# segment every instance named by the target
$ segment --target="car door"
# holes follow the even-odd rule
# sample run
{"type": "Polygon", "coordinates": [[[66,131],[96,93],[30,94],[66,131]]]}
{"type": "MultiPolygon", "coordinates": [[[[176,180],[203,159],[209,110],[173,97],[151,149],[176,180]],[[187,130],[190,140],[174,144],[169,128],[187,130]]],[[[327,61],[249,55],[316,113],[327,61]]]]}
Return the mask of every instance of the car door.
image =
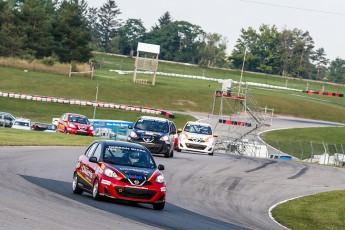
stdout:
{"type": "Polygon", "coordinates": [[[84,155],[81,156],[79,160],[80,166],[79,170],[78,171],[80,174],[83,180],[82,181],[83,186],[88,189],[91,190],[93,185],[93,180],[94,176],[93,173],[94,163],[90,162],[89,159],[94,153],[96,149],[99,144],[98,142],[95,142],[89,146],[84,155]]]}
{"type": "MultiPolygon", "coordinates": [[[[97,180],[97,174],[99,171],[99,167],[98,163],[91,162],[89,161],[88,165],[88,169],[92,174],[91,182],[93,185],[96,178],[97,180]]],[[[102,145],[99,143],[96,147],[91,157],[96,157],[97,159],[97,161],[99,161],[101,156],[102,150],[102,145]]]]}

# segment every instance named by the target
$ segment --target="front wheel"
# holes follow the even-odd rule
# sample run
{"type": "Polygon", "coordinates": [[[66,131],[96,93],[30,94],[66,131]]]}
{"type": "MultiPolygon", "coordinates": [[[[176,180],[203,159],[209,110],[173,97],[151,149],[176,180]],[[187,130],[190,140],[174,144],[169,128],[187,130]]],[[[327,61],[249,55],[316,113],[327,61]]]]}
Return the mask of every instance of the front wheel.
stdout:
{"type": "Polygon", "coordinates": [[[78,182],[78,178],[77,173],[74,173],[72,184],[72,190],[74,194],[79,194],[80,196],[83,192],[83,190],[79,187],[78,182]]]}
{"type": "Polygon", "coordinates": [[[99,192],[99,186],[98,179],[96,178],[93,186],[92,195],[95,200],[101,200],[102,197],[101,196],[99,192]]]}
{"type": "Polygon", "coordinates": [[[170,152],[168,151],[164,153],[164,157],[167,158],[171,157],[170,156],[170,152]]]}
{"type": "Polygon", "coordinates": [[[162,203],[154,203],[153,206],[154,210],[163,210],[165,205],[165,202],[160,202],[162,203]]]}

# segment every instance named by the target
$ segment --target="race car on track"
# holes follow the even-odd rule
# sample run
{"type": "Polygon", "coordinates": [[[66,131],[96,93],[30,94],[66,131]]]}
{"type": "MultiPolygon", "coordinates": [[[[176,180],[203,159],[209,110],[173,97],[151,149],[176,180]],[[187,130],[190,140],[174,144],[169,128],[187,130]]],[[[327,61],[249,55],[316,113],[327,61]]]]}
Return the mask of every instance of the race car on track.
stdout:
{"type": "Polygon", "coordinates": [[[183,130],[179,129],[178,147],[177,151],[185,150],[206,153],[209,155],[213,155],[215,146],[215,137],[218,137],[218,134],[215,133],[214,134],[210,124],[198,122],[189,121],[184,126],[183,130]]]}
{"type": "Polygon", "coordinates": [[[137,143],[144,146],[149,149],[150,152],[154,154],[164,154],[165,158],[173,157],[174,151],[176,144],[177,130],[174,122],[164,118],[149,116],[140,116],[137,120],[134,126],[129,134],[128,139],[129,142],[137,143]]]}
{"type": "Polygon", "coordinates": [[[65,113],[58,119],[57,124],[57,132],[62,132],[68,134],[77,134],[82,135],[93,136],[93,130],[91,125],[90,122],[86,116],[79,114],[69,113],[65,113]]]}
{"type": "Polygon", "coordinates": [[[159,171],[164,169],[164,165],[157,166],[151,154],[147,148],[138,144],[111,140],[97,140],[90,144],[85,153],[79,157],[77,164],[74,171],[72,187],[74,194],[82,194],[84,191],[92,194],[93,198],[97,200],[107,197],[121,200],[132,201],[138,203],[147,203],[152,204],[155,210],[161,210],[165,207],[166,187],[166,183],[163,174],[159,171]]]}

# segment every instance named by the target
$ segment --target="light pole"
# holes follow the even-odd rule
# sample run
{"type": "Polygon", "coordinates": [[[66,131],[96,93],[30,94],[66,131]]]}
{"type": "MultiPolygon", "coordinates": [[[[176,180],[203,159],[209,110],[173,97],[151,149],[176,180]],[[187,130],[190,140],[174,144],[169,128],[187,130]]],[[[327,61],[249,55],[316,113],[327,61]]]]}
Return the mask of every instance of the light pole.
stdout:
{"type": "Polygon", "coordinates": [[[96,104],[94,107],[94,110],[93,119],[95,119],[96,111],[98,96],[98,85],[97,83],[96,92],[96,102],[95,100],[96,104]]]}
{"type": "Polygon", "coordinates": [[[240,96],[240,86],[241,88],[243,74],[245,61],[247,51],[247,47],[245,47],[243,60],[241,72],[239,85],[238,90],[238,95],[236,96],[240,96]]]}

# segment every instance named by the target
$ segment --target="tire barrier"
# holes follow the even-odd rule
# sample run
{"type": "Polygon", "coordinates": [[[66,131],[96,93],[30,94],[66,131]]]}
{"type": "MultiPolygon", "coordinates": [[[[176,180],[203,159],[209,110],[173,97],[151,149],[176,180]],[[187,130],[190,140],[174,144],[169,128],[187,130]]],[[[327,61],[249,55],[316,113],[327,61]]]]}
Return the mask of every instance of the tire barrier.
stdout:
{"type": "Polygon", "coordinates": [[[175,118],[175,115],[172,113],[164,110],[147,107],[127,105],[123,104],[117,104],[105,102],[93,101],[74,99],[59,98],[46,96],[34,95],[24,94],[9,92],[4,92],[0,91],[0,97],[9,97],[17,99],[21,99],[28,100],[44,102],[49,102],[74,105],[87,106],[101,107],[119,109],[138,112],[147,113],[165,116],[165,117],[170,118],[175,118]]]}
{"type": "Polygon", "coordinates": [[[238,121],[230,120],[223,119],[219,119],[219,123],[227,124],[229,125],[233,125],[242,126],[251,127],[252,125],[251,123],[238,121]]]}
{"type": "Polygon", "coordinates": [[[303,93],[314,94],[327,96],[344,97],[344,94],[337,93],[331,92],[316,91],[310,90],[304,90],[302,91],[303,93]]]}

